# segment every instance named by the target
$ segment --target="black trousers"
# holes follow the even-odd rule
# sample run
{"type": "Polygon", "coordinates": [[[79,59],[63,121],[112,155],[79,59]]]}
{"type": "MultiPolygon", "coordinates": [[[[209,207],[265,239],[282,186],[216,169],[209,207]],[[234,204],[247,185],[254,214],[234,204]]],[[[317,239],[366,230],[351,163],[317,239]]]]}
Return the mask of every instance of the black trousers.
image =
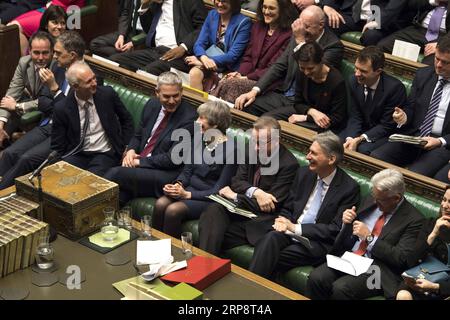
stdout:
{"type": "Polygon", "coordinates": [[[287,271],[297,266],[310,265],[316,265],[323,262],[327,253],[327,251],[320,246],[314,246],[314,252],[313,252],[301,244],[297,243],[289,236],[283,233],[276,231],[271,231],[262,238],[256,245],[252,260],[250,264],[249,270],[264,277],[270,278],[274,271],[287,271]]]}
{"type": "Polygon", "coordinates": [[[120,158],[114,151],[110,150],[111,151],[101,153],[99,152],[80,152],[63,159],[67,162],[82,169],[89,171],[99,176],[104,176],[107,171],[113,167],[117,166],[119,164],[120,158]]]}
{"type": "Polygon", "coordinates": [[[394,142],[389,142],[372,152],[371,156],[390,163],[400,166],[404,166],[408,165],[408,169],[410,170],[426,176],[433,177],[446,165],[450,162],[450,151],[446,148],[438,148],[428,151],[426,151],[419,147],[409,144],[394,142]]]}
{"type": "Polygon", "coordinates": [[[273,111],[279,110],[285,107],[293,107],[294,103],[294,97],[287,97],[278,92],[272,91],[264,94],[256,98],[254,102],[249,106],[242,111],[252,114],[256,116],[260,116],[263,114],[273,111]]]}
{"type": "Polygon", "coordinates": [[[317,300],[324,300],[328,299],[337,300],[360,300],[383,294],[383,289],[369,289],[367,285],[367,281],[371,274],[364,273],[359,276],[355,277],[330,268],[324,263],[312,271],[307,282],[306,294],[309,298],[317,300]]]}
{"type": "Polygon", "coordinates": [[[215,255],[219,255],[221,251],[241,245],[248,244],[245,225],[249,220],[246,218],[236,214],[231,213],[223,206],[217,203],[213,203],[201,214],[199,222],[199,248],[215,255]]]}
{"type": "Polygon", "coordinates": [[[180,169],[163,170],[140,168],[114,167],[109,170],[103,177],[119,184],[120,189],[119,198],[121,205],[125,205],[126,203],[134,198],[141,197],[154,197],[158,198],[164,195],[162,188],[165,184],[173,182],[177,177],[179,173],[180,169]]]}
{"type": "Polygon", "coordinates": [[[147,48],[124,53],[117,53],[111,56],[110,59],[120,64],[120,66],[128,69],[134,71],[141,69],[152,74],[157,75],[170,70],[170,68],[175,68],[183,72],[188,73],[190,68],[184,61],[184,57],[170,61],[166,61],[160,60],[160,57],[170,50],[168,47],[156,47],[154,48],[147,48]]]}
{"type": "Polygon", "coordinates": [[[115,32],[100,36],[99,36],[93,39],[90,43],[90,49],[92,53],[101,56],[108,58],[113,55],[119,53],[115,48],[115,44],[119,35],[119,32],[115,32]]]}
{"type": "Polygon", "coordinates": [[[450,164],[448,163],[447,163],[435,174],[434,179],[436,179],[445,183],[449,184],[450,182],[448,177],[448,173],[450,169],[450,164]]]}
{"type": "Polygon", "coordinates": [[[38,167],[48,156],[50,152],[50,145],[51,141],[50,137],[51,133],[51,124],[43,127],[38,126],[34,128],[6,149],[3,152],[0,162],[0,174],[3,178],[0,184],[0,190],[12,186],[15,178],[30,172],[38,167]]]}

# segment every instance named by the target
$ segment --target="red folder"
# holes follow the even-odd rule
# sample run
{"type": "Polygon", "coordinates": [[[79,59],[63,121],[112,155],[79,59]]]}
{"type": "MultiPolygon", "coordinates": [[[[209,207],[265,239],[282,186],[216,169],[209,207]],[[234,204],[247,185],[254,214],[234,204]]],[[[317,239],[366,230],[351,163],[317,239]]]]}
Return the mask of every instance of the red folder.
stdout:
{"type": "Polygon", "coordinates": [[[196,256],[187,261],[187,268],[173,272],[161,277],[162,280],[166,280],[172,282],[179,283],[183,282],[193,286],[194,287],[199,290],[203,290],[224,276],[231,271],[231,263],[229,259],[210,258],[208,257],[196,256]]]}

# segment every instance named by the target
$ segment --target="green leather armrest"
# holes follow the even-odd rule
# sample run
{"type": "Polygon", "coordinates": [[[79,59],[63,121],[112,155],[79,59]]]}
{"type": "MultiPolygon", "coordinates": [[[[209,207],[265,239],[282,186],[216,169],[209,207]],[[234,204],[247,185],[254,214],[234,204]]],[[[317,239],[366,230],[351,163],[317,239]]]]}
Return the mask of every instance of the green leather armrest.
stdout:
{"type": "Polygon", "coordinates": [[[345,41],[347,41],[356,44],[361,45],[360,39],[362,35],[362,33],[360,32],[347,32],[343,34],[342,34],[340,38],[345,41]]]}
{"type": "Polygon", "coordinates": [[[81,11],[81,16],[91,15],[97,13],[98,9],[98,6],[96,5],[86,5],[85,7],[81,8],[80,13],[81,11]]]}
{"type": "Polygon", "coordinates": [[[37,124],[41,119],[43,114],[39,111],[30,111],[32,112],[28,112],[23,115],[22,116],[20,120],[20,125],[23,126],[28,126],[33,124],[37,124]]]}
{"type": "Polygon", "coordinates": [[[142,45],[145,44],[146,34],[143,32],[132,37],[131,40],[134,46],[142,45]]]}

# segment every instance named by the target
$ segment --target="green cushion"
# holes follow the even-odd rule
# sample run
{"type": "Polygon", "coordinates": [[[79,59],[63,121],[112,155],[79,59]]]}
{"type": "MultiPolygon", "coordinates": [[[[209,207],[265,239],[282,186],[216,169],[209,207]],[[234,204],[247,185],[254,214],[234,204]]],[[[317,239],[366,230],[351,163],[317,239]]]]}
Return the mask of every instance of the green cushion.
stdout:
{"type": "Polygon", "coordinates": [[[343,33],[340,38],[345,41],[347,41],[355,44],[362,45],[360,41],[362,34],[361,32],[345,32],[347,33],[343,33]]]}
{"type": "Polygon", "coordinates": [[[22,115],[20,119],[20,126],[23,127],[27,127],[37,123],[41,120],[43,113],[39,111],[30,111],[32,112],[28,112],[22,115]]]}
{"type": "Polygon", "coordinates": [[[299,292],[304,294],[306,291],[306,286],[309,275],[312,272],[313,268],[312,266],[303,266],[299,267],[296,267],[281,275],[278,280],[285,286],[294,291],[299,292]]]}
{"type": "Polygon", "coordinates": [[[132,210],[132,214],[135,219],[138,220],[144,215],[148,215],[152,216],[154,208],[154,204],[156,200],[155,198],[148,197],[144,198],[136,198],[131,201],[126,206],[130,206],[132,210]]]}
{"type": "Polygon", "coordinates": [[[253,254],[254,249],[252,246],[248,245],[243,245],[225,251],[223,256],[232,260],[233,263],[243,268],[248,268],[250,264],[253,254]]]}
{"type": "Polygon", "coordinates": [[[136,46],[141,45],[145,43],[146,35],[147,34],[143,32],[136,35],[131,38],[132,41],[134,46],[136,46]]]}

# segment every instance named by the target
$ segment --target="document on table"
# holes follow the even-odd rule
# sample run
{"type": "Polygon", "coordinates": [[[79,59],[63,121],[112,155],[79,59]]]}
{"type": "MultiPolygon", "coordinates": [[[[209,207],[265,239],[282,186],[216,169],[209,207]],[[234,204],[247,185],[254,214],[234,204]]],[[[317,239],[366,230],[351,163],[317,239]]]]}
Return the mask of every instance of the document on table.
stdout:
{"type": "Polygon", "coordinates": [[[137,265],[156,264],[164,264],[171,263],[173,260],[171,252],[171,239],[164,239],[160,240],[143,240],[145,241],[139,240],[137,242],[137,254],[136,263],[137,265]]]}
{"type": "Polygon", "coordinates": [[[354,276],[358,276],[366,272],[369,268],[373,262],[373,259],[361,256],[347,251],[340,257],[328,254],[326,255],[327,261],[327,266],[334,269],[354,276]]]}
{"type": "Polygon", "coordinates": [[[399,40],[395,40],[394,47],[392,53],[392,55],[417,62],[421,47],[415,44],[399,40]]]}

